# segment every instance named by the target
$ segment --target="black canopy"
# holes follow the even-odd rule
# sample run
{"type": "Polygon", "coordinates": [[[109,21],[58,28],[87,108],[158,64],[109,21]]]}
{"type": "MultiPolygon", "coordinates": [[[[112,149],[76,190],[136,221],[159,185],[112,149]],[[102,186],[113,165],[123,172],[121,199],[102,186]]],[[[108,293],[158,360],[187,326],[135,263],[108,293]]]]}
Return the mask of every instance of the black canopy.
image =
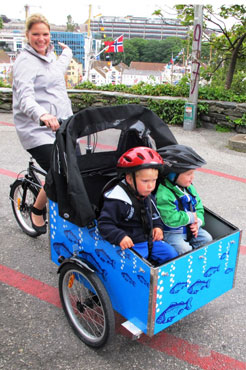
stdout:
{"type": "Polygon", "coordinates": [[[99,171],[102,174],[109,166],[115,167],[118,159],[121,154],[130,147],[142,145],[148,146],[147,141],[149,136],[154,140],[157,148],[178,143],[166,124],[154,113],[141,105],[128,104],[123,105],[84,109],[63,122],[56,134],[56,139],[54,145],[50,169],[46,177],[45,190],[49,198],[58,203],[59,212],[60,216],[79,226],[85,226],[92,222],[95,217],[95,212],[87,193],[83,178],[82,173],[99,171]],[[79,158],[76,153],[76,139],[113,128],[121,131],[121,137],[117,149],[110,154],[110,166],[107,161],[104,153],[86,154],[79,158]],[[124,138],[129,131],[134,131],[137,135],[139,139],[136,143],[132,142],[127,146],[124,138]]]}

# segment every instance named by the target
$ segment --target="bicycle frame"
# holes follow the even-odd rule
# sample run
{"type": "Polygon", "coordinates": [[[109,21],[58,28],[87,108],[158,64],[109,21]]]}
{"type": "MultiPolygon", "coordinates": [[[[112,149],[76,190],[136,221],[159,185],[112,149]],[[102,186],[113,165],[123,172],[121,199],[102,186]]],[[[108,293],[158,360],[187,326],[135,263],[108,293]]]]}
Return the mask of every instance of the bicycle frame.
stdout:
{"type": "Polygon", "coordinates": [[[26,199],[26,195],[28,187],[29,183],[30,184],[35,187],[38,191],[43,187],[42,183],[37,174],[39,174],[43,176],[46,176],[46,171],[40,168],[36,167],[32,158],[32,156],[29,160],[28,165],[28,169],[27,167],[26,173],[22,181],[23,181],[23,186],[22,184],[23,190],[23,195],[21,201],[19,205],[19,209],[22,210],[25,208],[26,199]]]}
{"type": "Polygon", "coordinates": [[[29,160],[28,165],[27,172],[25,176],[25,180],[29,183],[39,188],[39,189],[42,188],[42,184],[41,181],[37,175],[38,174],[43,175],[41,176],[46,176],[47,173],[43,169],[36,167],[33,161],[32,156],[29,160]]]}

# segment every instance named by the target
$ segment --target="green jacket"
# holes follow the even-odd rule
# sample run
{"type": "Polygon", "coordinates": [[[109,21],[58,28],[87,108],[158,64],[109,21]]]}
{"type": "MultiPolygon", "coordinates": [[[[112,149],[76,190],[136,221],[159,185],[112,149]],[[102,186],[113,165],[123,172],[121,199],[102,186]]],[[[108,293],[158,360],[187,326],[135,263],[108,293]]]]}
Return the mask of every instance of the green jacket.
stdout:
{"type": "Polygon", "coordinates": [[[179,233],[186,233],[186,225],[192,224],[194,221],[194,212],[196,212],[199,224],[199,227],[204,225],[204,209],[200,198],[193,185],[190,186],[186,189],[182,189],[177,185],[175,185],[167,179],[165,179],[163,184],[160,184],[156,194],[157,206],[165,226],[164,230],[169,231],[173,231],[179,233]]]}

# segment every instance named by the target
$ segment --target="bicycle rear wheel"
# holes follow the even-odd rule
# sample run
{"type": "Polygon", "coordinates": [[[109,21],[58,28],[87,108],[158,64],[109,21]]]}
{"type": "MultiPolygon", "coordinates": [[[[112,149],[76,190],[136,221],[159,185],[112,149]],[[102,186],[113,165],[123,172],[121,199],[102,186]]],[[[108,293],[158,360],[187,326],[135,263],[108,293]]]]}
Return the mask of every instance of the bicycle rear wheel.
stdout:
{"type": "Polygon", "coordinates": [[[33,229],[30,217],[31,208],[35,201],[37,197],[39,190],[34,186],[23,179],[18,179],[11,185],[10,196],[12,207],[13,212],[16,220],[23,231],[28,235],[32,237],[37,237],[38,233],[33,229]]]}
{"type": "Polygon", "coordinates": [[[103,346],[112,339],[115,328],[115,321],[114,314],[111,302],[105,289],[98,276],[94,273],[78,266],[72,263],[68,263],[61,268],[59,279],[59,291],[60,297],[64,311],[69,323],[77,336],[87,345],[94,348],[98,348],[103,346]]]}

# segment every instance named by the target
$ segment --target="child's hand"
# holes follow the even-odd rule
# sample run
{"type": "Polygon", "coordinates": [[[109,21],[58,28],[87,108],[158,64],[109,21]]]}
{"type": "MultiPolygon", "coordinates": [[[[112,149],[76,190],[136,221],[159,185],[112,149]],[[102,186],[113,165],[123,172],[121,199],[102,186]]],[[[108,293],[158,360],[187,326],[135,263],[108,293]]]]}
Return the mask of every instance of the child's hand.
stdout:
{"type": "Polygon", "coordinates": [[[196,223],[190,224],[190,228],[192,233],[195,238],[197,238],[198,234],[199,227],[198,226],[198,222],[194,222],[196,223]]]}
{"type": "Polygon", "coordinates": [[[162,229],[157,227],[158,228],[154,228],[153,231],[153,241],[156,241],[163,240],[163,233],[162,229]]]}
{"type": "Polygon", "coordinates": [[[134,244],[131,238],[127,236],[125,236],[121,241],[119,245],[120,245],[120,246],[123,250],[126,249],[130,248],[134,246],[134,244]]]}

